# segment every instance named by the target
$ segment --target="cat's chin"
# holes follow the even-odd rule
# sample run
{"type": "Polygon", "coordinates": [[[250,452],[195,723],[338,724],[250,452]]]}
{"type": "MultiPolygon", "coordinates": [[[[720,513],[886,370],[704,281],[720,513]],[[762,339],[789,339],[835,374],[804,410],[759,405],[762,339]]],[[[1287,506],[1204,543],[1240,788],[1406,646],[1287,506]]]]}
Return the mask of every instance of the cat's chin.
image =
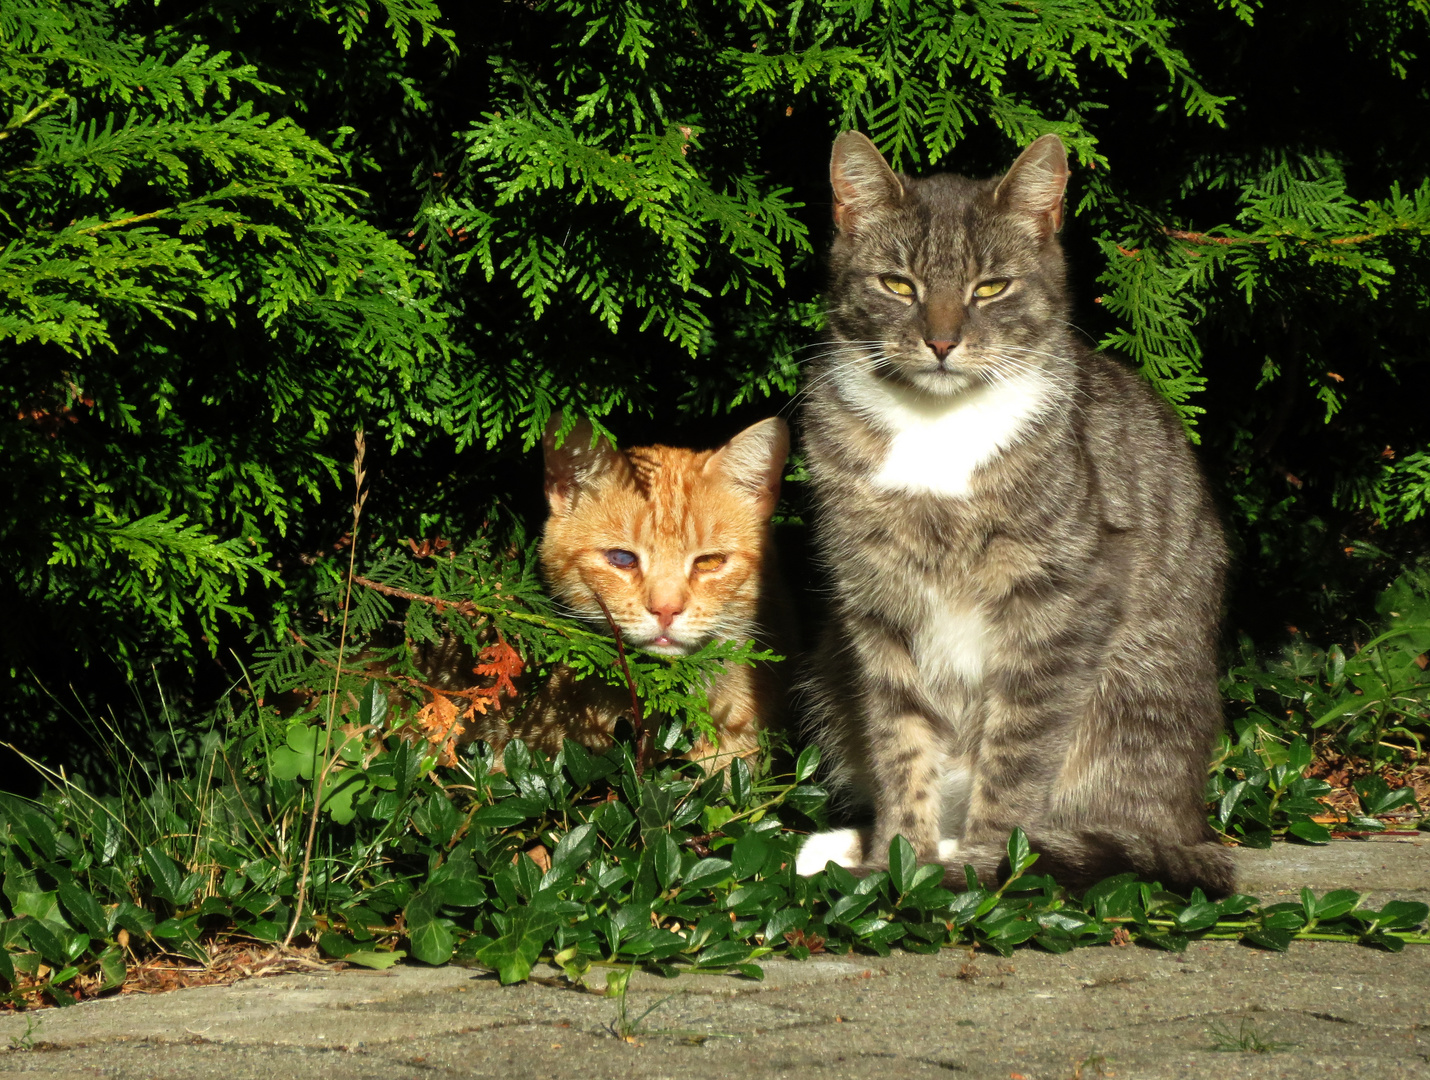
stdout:
{"type": "Polygon", "coordinates": [[[904,378],[907,386],[912,389],[936,398],[949,398],[964,393],[981,382],[968,372],[961,369],[930,369],[905,374],[904,378]]]}

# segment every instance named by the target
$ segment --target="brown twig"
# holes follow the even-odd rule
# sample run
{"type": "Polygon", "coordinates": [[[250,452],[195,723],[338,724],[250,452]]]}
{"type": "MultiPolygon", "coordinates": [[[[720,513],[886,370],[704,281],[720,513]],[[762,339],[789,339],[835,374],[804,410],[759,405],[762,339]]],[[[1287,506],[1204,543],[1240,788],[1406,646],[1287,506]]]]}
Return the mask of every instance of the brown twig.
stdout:
{"type": "Polygon", "coordinates": [[[363,586],[392,597],[431,604],[440,612],[446,609],[451,609],[471,617],[479,617],[484,614],[472,601],[458,601],[446,600],[433,596],[413,592],[393,586],[385,585],[359,575],[354,575],[352,581],[363,586]]]}
{"type": "Polygon", "coordinates": [[[709,858],[713,853],[708,845],[710,841],[727,835],[721,830],[716,830],[711,832],[682,841],[681,845],[690,847],[698,855],[703,858],[709,858]]]}
{"type": "Polygon", "coordinates": [[[1169,229],[1164,229],[1164,234],[1171,238],[1179,239],[1195,243],[1212,243],[1230,246],[1234,246],[1246,244],[1265,244],[1270,242],[1266,239],[1233,237],[1221,237],[1211,236],[1204,233],[1169,229]]]}
{"type": "Polygon", "coordinates": [[[637,777],[642,776],[648,760],[649,744],[644,719],[634,681],[629,668],[624,648],[622,631],[613,618],[606,604],[599,594],[592,594],[601,609],[614,636],[619,660],[630,694],[637,737],[637,777]]]}
{"type": "MultiPolygon", "coordinates": [[[[1199,232],[1169,229],[1163,229],[1164,234],[1171,238],[1178,239],[1194,243],[1208,243],[1228,246],[1251,245],[1264,245],[1270,243],[1271,237],[1218,237],[1199,232]]],[[[1351,244],[1364,242],[1379,238],[1380,234],[1372,233],[1364,233],[1351,236],[1329,238],[1327,242],[1331,244],[1351,244]]],[[[1302,238],[1299,243],[1305,245],[1315,242],[1302,238]]],[[[1296,239],[1282,234],[1282,238],[1296,239]]]]}

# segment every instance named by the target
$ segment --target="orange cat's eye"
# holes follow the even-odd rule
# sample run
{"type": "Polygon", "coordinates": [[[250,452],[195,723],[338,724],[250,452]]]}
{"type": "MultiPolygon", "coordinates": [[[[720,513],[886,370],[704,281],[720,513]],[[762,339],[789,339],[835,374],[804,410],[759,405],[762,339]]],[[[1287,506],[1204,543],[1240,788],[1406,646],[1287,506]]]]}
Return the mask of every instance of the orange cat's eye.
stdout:
{"type": "Polygon", "coordinates": [[[890,292],[903,298],[909,298],[915,295],[915,289],[912,283],[906,279],[895,275],[885,275],[880,278],[881,284],[890,292]]]}
{"type": "Polygon", "coordinates": [[[707,554],[696,557],[692,566],[696,572],[709,572],[717,569],[725,563],[727,557],[722,554],[707,554]]]}
{"type": "Polygon", "coordinates": [[[634,553],[623,549],[611,549],[604,552],[606,560],[613,566],[624,569],[634,568],[639,562],[638,556],[634,553]]]}
{"type": "Polygon", "coordinates": [[[974,289],[974,297],[985,298],[997,295],[1007,289],[1009,281],[1002,279],[983,282],[974,289]]]}

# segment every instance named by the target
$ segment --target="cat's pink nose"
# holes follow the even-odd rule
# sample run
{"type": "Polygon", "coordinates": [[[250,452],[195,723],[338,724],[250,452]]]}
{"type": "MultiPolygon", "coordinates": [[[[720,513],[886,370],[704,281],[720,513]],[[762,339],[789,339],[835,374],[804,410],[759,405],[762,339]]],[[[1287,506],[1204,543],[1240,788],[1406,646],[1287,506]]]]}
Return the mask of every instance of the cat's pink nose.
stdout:
{"type": "Polygon", "coordinates": [[[666,629],[671,626],[675,617],[683,612],[683,603],[677,602],[666,602],[649,605],[648,610],[657,617],[661,629],[666,629]]]}
{"type": "Polygon", "coordinates": [[[942,339],[930,340],[926,339],[925,343],[934,353],[940,361],[944,360],[956,345],[956,341],[949,339],[942,339]]]}

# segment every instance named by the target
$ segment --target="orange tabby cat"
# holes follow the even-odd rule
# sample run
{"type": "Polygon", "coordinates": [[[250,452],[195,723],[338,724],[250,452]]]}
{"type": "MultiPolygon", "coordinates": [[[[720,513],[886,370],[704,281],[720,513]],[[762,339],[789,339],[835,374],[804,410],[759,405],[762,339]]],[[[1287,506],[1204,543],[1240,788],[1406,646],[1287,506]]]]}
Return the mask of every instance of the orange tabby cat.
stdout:
{"type": "MultiPolygon", "coordinates": [[[[658,445],[618,451],[582,420],[558,446],[554,419],[543,441],[546,469],[545,488],[551,513],[544,530],[541,562],[551,593],[574,613],[604,630],[607,625],[597,597],[604,601],[627,646],[670,656],[692,653],[713,639],[753,640],[782,654],[793,647],[788,606],[775,562],[771,523],[790,439],[785,421],[774,417],[751,426],[715,451],[695,451],[658,445]]],[[[593,747],[609,746],[617,719],[631,716],[628,691],[590,679],[577,683],[569,671],[559,671],[508,726],[494,716],[477,735],[496,744],[518,735],[534,748],[553,754],[567,737],[593,747]]],[[[700,739],[689,755],[714,770],[757,749],[759,732],[779,722],[783,710],[784,678],[775,666],[733,666],[715,678],[707,690],[719,749],[700,739]]]]}

